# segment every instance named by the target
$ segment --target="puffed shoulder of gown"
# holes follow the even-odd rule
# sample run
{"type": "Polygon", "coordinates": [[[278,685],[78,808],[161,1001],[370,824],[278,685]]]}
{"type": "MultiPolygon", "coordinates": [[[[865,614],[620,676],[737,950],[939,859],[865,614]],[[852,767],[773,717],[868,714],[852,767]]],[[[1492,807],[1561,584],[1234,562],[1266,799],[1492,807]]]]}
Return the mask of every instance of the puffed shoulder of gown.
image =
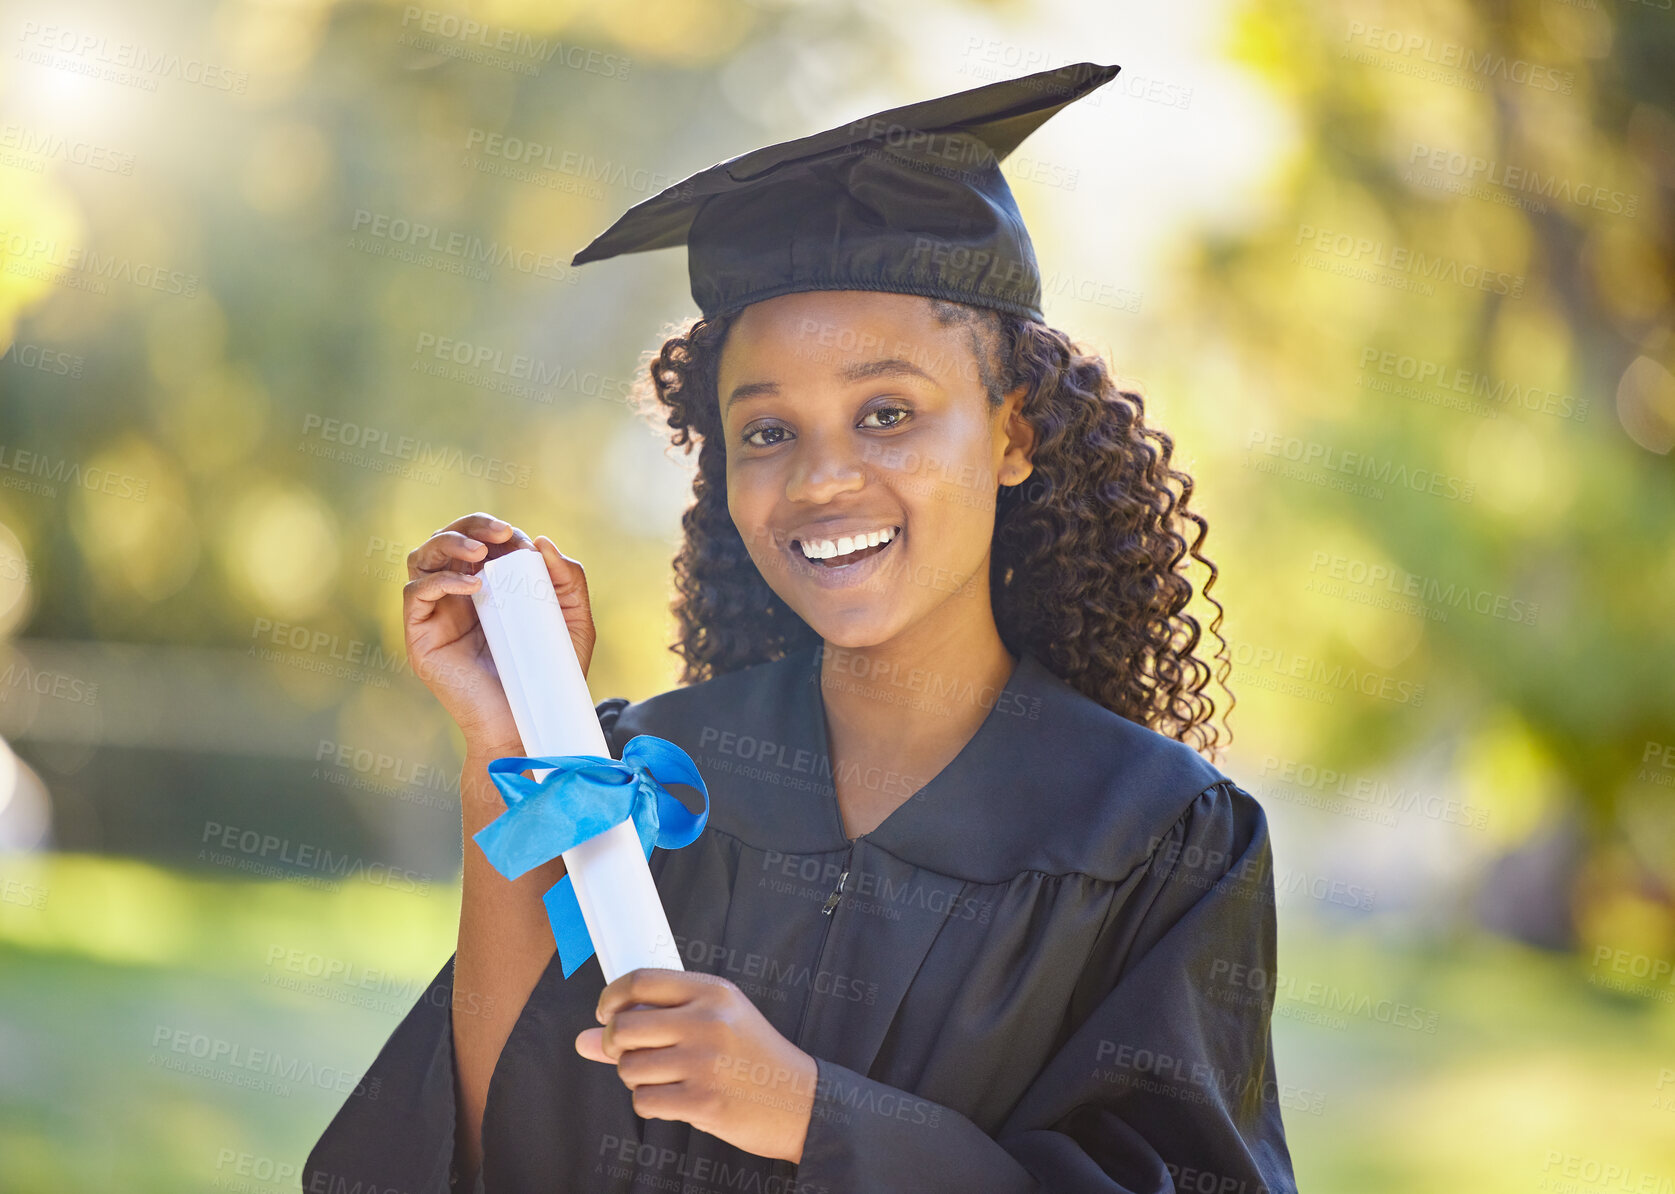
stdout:
{"type": "MultiPolygon", "coordinates": [[[[847,839],[832,785],[817,646],[637,702],[611,697],[596,706],[613,758],[638,733],[668,738],[694,758],[709,790],[711,817],[699,840],[679,850],[655,850],[650,863],[686,968],[730,978],[786,1038],[817,1059],[813,1110],[799,1163],[754,1156],[683,1122],[639,1118],[615,1069],[574,1052],[605,982],[595,957],[565,978],[555,955],[518,1018],[490,1080],[478,1194],[619,1191],[994,1194],[1156,1194],[1186,1188],[1253,1194],[1295,1190],[1281,1108],[1310,1110],[1311,1096],[1276,1077],[1271,1035],[1276,949],[1272,853],[1260,803],[1187,746],[1105,710],[1025,652],[1000,692],[941,691],[934,676],[838,677],[837,683],[869,684],[881,700],[978,701],[989,709],[972,740],[928,783],[882,770],[856,774],[855,782],[907,797],[878,827],[847,839]]],[[[302,1173],[305,1194],[447,1194],[454,1182],[453,958],[387,1040],[314,1147],[302,1173]]]]}

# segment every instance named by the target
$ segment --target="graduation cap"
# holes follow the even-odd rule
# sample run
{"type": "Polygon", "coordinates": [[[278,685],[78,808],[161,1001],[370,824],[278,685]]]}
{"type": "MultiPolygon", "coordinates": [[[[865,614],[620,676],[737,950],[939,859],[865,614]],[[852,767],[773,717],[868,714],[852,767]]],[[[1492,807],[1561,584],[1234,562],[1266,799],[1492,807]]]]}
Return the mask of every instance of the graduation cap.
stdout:
{"type": "Polygon", "coordinates": [[[1041,284],[1033,248],[999,163],[1036,128],[1065,106],[1111,80],[1121,68],[1080,62],[873,114],[817,134],[763,148],[714,164],[633,207],[572,258],[572,266],[650,249],[687,245],[691,293],[706,319],[788,292],[851,288],[917,294],[982,306],[1041,320],[1041,284]]]}

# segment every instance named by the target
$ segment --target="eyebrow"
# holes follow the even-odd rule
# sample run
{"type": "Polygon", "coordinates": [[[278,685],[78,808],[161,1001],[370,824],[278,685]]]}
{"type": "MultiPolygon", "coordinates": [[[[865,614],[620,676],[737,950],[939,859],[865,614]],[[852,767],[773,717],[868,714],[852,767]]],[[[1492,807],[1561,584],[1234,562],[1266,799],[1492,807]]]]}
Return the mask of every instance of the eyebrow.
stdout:
{"type": "MultiPolygon", "coordinates": [[[[939,385],[932,376],[903,358],[883,358],[845,366],[837,372],[838,378],[846,383],[885,377],[918,377],[934,385],[939,385]]],[[[735,402],[762,395],[777,395],[781,391],[777,382],[753,382],[740,384],[732,390],[723,408],[724,414],[735,402]]]]}

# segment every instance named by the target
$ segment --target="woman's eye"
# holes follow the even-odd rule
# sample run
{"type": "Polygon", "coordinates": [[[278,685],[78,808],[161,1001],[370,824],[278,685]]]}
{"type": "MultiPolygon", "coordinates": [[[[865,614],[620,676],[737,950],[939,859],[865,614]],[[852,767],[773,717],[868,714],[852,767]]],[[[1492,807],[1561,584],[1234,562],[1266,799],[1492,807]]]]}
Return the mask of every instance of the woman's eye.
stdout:
{"type": "Polygon", "coordinates": [[[892,427],[898,425],[911,413],[910,409],[903,406],[881,406],[867,413],[866,419],[876,415],[894,415],[898,416],[882,424],[883,427],[892,427]]]}
{"type": "MultiPolygon", "coordinates": [[[[875,408],[863,416],[862,425],[877,429],[888,429],[898,425],[911,415],[911,409],[900,405],[890,405],[875,408]],[[884,417],[885,421],[868,425],[865,421],[876,416],[884,417]]],[[[786,428],[775,425],[766,425],[749,430],[741,435],[741,443],[755,447],[771,447],[785,441],[786,428]],[[768,436],[777,432],[777,438],[758,439],[757,436],[768,436]]]]}
{"type": "Polygon", "coordinates": [[[754,429],[746,433],[741,437],[743,442],[752,446],[765,447],[773,446],[781,441],[777,440],[762,442],[755,441],[754,437],[771,432],[784,432],[785,428],[769,425],[754,429]]]}

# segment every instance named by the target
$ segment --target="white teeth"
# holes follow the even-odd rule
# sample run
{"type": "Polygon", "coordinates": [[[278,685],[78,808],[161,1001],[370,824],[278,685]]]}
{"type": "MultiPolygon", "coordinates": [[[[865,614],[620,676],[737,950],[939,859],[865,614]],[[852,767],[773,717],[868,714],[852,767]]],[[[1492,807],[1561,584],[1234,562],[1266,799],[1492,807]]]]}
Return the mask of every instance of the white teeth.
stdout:
{"type": "Polygon", "coordinates": [[[888,527],[881,530],[861,535],[841,536],[835,541],[828,539],[808,541],[799,541],[799,546],[806,558],[813,560],[834,558],[892,541],[898,528],[888,527]]]}

